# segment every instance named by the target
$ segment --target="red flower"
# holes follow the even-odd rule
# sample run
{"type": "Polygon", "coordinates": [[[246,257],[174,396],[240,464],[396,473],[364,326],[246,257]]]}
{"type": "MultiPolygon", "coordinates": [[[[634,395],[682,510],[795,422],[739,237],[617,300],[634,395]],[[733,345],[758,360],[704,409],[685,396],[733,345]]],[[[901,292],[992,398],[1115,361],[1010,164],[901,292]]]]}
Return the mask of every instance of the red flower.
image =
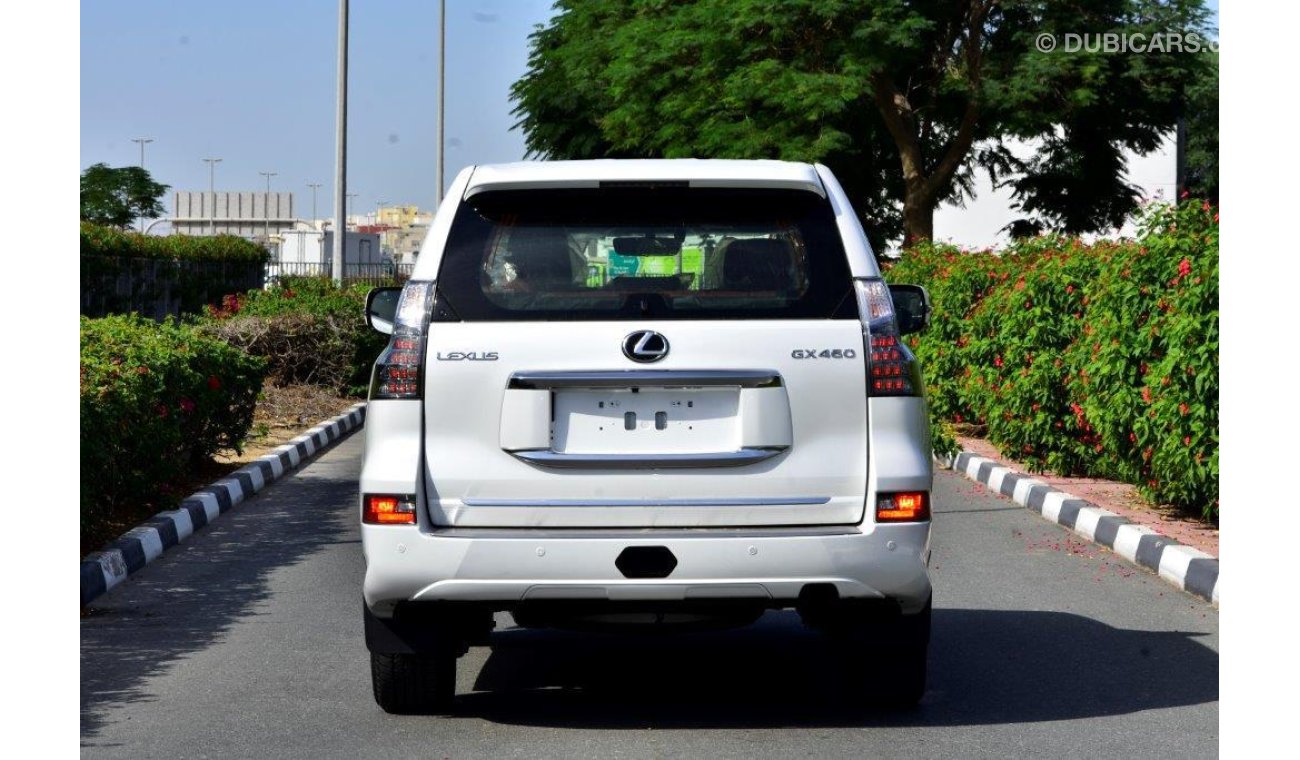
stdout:
{"type": "Polygon", "coordinates": [[[1136,442],[1136,437],[1135,433],[1131,432],[1130,432],[1129,436],[1129,440],[1132,444],[1136,442]]]}
{"type": "Polygon", "coordinates": [[[1180,276],[1186,276],[1190,274],[1191,270],[1191,263],[1189,259],[1184,258],[1180,261],[1178,270],[1180,276]]]}
{"type": "Polygon", "coordinates": [[[1190,446],[1191,440],[1190,436],[1185,436],[1183,440],[1185,446],[1190,446]]]}
{"type": "Polygon", "coordinates": [[[1212,206],[1206,200],[1202,205],[1202,210],[1205,211],[1209,211],[1211,207],[1212,206]]]}
{"type": "Polygon", "coordinates": [[[1072,285],[1067,285],[1066,290],[1067,294],[1072,294],[1074,291],[1074,286],[1072,285]]]}
{"type": "Polygon", "coordinates": [[[164,418],[168,417],[169,411],[166,405],[162,403],[160,403],[155,406],[155,412],[159,418],[164,418]]]}
{"type": "Polygon", "coordinates": [[[1144,386],[1142,390],[1142,397],[1143,401],[1147,403],[1151,403],[1152,399],[1151,391],[1149,387],[1144,386]]]}
{"type": "Polygon", "coordinates": [[[149,370],[147,366],[142,365],[135,368],[136,373],[142,375],[148,374],[149,370]]]}
{"type": "Polygon", "coordinates": [[[994,365],[999,368],[1003,366],[1003,361],[1000,355],[995,357],[994,361],[994,365]]]}
{"type": "Polygon", "coordinates": [[[209,389],[214,390],[219,390],[221,387],[221,382],[217,376],[212,375],[208,378],[207,383],[209,389]]]}
{"type": "Polygon", "coordinates": [[[1184,199],[1188,198],[1190,194],[1188,190],[1184,190],[1180,195],[1180,199],[1184,199]]]}
{"type": "Polygon", "coordinates": [[[1098,443],[1094,448],[1095,452],[1100,453],[1103,451],[1103,447],[1101,443],[1098,443]]]}
{"type": "Polygon", "coordinates": [[[1179,406],[1179,411],[1182,416],[1186,416],[1189,412],[1189,408],[1187,404],[1181,403],[1179,406]]]}
{"type": "Polygon", "coordinates": [[[195,403],[190,398],[182,398],[179,402],[180,409],[186,413],[192,413],[196,407],[195,403]]]}

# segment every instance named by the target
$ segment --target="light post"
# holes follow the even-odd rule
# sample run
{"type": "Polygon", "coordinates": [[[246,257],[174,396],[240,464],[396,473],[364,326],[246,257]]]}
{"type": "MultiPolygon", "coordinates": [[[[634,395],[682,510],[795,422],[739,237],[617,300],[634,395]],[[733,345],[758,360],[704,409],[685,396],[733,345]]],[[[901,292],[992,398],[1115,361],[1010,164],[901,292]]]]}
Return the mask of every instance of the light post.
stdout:
{"type": "Polygon", "coordinates": [[[348,42],[348,0],[339,0],[336,117],[335,228],[335,237],[333,242],[332,269],[333,279],[336,285],[343,286],[344,248],[346,229],[346,140],[347,118],[347,64],[348,42]]]}
{"type": "Polygon", "coordinates": [[[267,172],[263,171],[258,173],[266,178],[266,194],[264,197],[264,211],[265,235],[268,241],[270,237],[269,228],[270,211],[269,204],[271,188],[271,178],[277,176],[278,172],[267,172]]]}
{"type": "Polygon", "coordinates": [[[223,160],[222,158],[203,158],[202,160],[209,164],[210,174],[210,192],[212,199],[212,204],[209,215],[210,219],[210,235],[215,235],[216,204],[215,187],[215,165],[223,160]]]}
{"type": "MultiPolygon", "coordinates": [[[[140,145],[140,168],[143,170],[145,166],[145,145],[154,141],[154,138],[133,138],[131,141],[140,145]]],[[[140,219],[141,230],[143,234],[145,227],[145,219],[142,215],[140,219]]]]}
{"type": "Polygon", "coordinates": [[[438,74],[439,78],[438,93],[438,131],[437,138],[436,171],[435,213],[443,198],[444,178],[444,147],[445,59],[445,0],[440,0],[439,19],[439,63],[438,74]]]}
{"type": "Polygon", "coordinates": [[[312,189],[312,217],[313,227],[316,223],[317,217],[317,190],[323,185],[320,183],[307,183],[307,186],[312,189]]]}

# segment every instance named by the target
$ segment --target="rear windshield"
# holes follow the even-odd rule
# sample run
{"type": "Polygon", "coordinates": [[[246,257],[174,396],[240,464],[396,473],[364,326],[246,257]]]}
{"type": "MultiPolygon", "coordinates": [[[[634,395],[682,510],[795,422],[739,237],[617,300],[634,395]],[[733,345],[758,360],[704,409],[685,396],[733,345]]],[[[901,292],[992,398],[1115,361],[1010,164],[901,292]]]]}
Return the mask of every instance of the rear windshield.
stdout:
{"type": "Polygon", "coordinates": [[[438,275],[439,300],[462,321],[769,318],[773,319],[856,317],[851,298],[851,277],[828,201],[811,192],[793,191],[685,188],[603,188],[593,189],[503,191],[480,194],[460,204],[438,275]]]}

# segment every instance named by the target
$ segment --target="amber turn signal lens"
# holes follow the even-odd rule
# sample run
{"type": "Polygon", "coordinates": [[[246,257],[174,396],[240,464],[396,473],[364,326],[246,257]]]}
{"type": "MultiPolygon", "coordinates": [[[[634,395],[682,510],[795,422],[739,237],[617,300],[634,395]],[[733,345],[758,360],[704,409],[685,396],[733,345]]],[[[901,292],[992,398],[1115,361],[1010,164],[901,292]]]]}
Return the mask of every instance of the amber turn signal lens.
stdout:
{"type": "Polygon", "coordinates": [[[930,517],[928,501],[928,492],[902,492],[900,493],[883,493],[878,495],[877,501],[876,522],[912,522],[928,520],[930,517]]]}
{"type": "Polygon", "coordinates": [[[415,497],[408,495],[401,496],[393,495],[366,495],[363,500],[364,507],[363,514],[363,522],[369,524],[405,524],[412,525],[416,523],[415,506],[415,497]]]}

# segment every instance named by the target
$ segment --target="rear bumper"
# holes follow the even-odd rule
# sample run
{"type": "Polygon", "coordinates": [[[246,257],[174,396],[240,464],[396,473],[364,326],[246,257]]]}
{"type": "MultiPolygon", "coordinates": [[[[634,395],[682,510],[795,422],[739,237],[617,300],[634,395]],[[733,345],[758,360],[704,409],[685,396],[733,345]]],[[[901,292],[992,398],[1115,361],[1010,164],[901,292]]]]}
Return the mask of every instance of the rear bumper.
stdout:
{"type": "Polygon", "coordinates": [[[363,591],[367,606],[378,617],[389,617],[400,601],[486,602],[505,610],[522,603],[552,600],[687,602],[750,600],[770,607],[792,606],[806,584],[833,584],[841,598],[886,598],[896,600],[905,614],[918,611],[929,597],[930,523],[873,526],[868,533],[855,526],[830,535],[825,528],[814,531],[648,531],[590,535],[524,530],[486,534],[426,533],[412,526],[361,526],[367,567],[363,591]],[[629,579],[614,564],[620,553],[632,546],[665,546],[677,560],[674,570],[665,578],[629,579]]]}

